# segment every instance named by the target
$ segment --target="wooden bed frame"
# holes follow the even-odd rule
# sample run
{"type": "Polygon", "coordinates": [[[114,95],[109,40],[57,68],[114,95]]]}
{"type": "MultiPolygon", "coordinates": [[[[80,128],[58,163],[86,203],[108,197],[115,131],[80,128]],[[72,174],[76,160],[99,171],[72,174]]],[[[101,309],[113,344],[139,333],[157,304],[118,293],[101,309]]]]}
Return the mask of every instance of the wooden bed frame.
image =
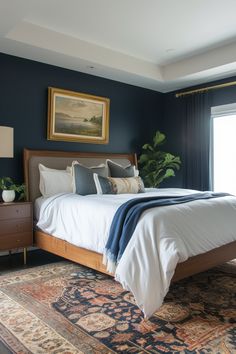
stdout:
{"type": "MultiPolygon", "coordinates": [[[[36,229],[34,232],[34,241],[36,246],[44,250],[78,263],[99,271],[108,274],[105,267],[102,262],[102,254],[72,245],[72,244],[36,229]]],[[[189,258],[188,260],[177,265],[172,281],[176,281],[211,268],[236,258],[236,241],[230,243],[200,255],[189,258]]],[[[29,171],[29,162],[31,158],[35,156],[40,157],[72,157],[76,158],[80,157],[87,158],[95,158],[112,159],[119,158],[128,159],[133,164],[137,165],[137,159],[135,154],[123,154],[101,153],[88,153],[74,152],[54,151],[32,150],[24,149],[24,172],[27,195],[27,200],[32,200],[29,192],[30,188],[29,171]]]]}

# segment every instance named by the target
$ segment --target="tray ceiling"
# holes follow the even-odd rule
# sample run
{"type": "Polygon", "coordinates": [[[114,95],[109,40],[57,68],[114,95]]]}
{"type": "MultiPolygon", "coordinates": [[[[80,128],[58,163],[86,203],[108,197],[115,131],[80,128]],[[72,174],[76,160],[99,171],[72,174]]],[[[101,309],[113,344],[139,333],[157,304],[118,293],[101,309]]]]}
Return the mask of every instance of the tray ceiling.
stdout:
{"type": "Polygon", "coordinates": [[[217,79],[231,76],[236,74],[236,26],[235,22],[236,4],[235,0],[216,1],[208,0],[104,0],[0,0],[0,51],[6,53],[103,77],[159,91],[166,92],[217,79]]]}

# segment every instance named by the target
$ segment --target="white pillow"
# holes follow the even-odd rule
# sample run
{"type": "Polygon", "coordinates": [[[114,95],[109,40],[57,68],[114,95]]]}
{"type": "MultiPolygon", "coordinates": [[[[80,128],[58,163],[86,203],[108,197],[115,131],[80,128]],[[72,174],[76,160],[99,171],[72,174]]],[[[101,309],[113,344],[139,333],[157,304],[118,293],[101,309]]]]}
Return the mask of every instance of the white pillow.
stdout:
{"type": "Polygon", "coordinates": [[[40,164],[38,165],[40,173],[41,171],[56,172],[66,172],[71,174],[72,172],[72,166],[68,166],[67,165],[66,170],[56,169],[49,168],[43,165],[44,164],[40,164]]]}
{"type": "Polygon", "coordinates": [[[73,192],[72,181],[73,181],[71,173],[66,170],[62,170],[52,169],[45,166],[41,164],[39,164],[40,180],[39,187],[40,191],[44,198],[45,197],[49,197],[59,193],[71,193],[73,192]]]}

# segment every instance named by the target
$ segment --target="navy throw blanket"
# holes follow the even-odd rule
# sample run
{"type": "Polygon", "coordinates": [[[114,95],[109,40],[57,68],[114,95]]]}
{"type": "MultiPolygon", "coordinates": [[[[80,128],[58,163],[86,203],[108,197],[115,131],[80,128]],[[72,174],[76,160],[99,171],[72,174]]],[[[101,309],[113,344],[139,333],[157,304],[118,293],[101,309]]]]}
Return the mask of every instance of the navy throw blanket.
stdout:
{"type": "Polygon", "coordinates": [[[208,192],[204,193],[198,193],[182,196],[162,196],[148,197],[132,199],[126,202],[119,207],[114,216],[111,226],[108,239],[105,250],[105,255],[108,261],[111,261],[115,266],[120,259],[127,245],[131,238],[140,217],[143,212],[148,209],[161,206],[165,206],[185,203],[197,200],[204,199],[208,199],[221,197],[228,196],[228,193],[219,193],[208,192]]]}

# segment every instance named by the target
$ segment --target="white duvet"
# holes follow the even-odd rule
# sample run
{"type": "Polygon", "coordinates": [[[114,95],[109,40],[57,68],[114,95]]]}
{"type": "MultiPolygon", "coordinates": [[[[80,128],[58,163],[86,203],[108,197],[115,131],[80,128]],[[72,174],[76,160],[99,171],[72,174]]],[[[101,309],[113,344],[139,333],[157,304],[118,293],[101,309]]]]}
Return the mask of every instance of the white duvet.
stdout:
{"type": "MultiPolygon", "coordinates": [[[[116,269],[115,278],[122,284],[124,288],[132,292],[136,300],[137,305],[141,308],[145,316],[149,317],[160,307],[167,292],[177,264],[186,260],[190,257],[203,253],[236,240],[236,197],[228,196],[219,198],[206,200],[199,200],[183,204],[153,208],[148,210],[143,213],[137,225],[133,235],[116,269]]],[[[39,219],[37,226],[45,232],[81,247],[98,252],[103,253],[108,238],[110,226],[114,215],[120,205],[130,199],[158,195],[170,196],[191,194],[197,191],[178,189],[149,189],[146,193],[134,195],[127,194],[119,195],[97,195],[81,196],[74,194],[61,194],[40,201],[39,219]]]]}

